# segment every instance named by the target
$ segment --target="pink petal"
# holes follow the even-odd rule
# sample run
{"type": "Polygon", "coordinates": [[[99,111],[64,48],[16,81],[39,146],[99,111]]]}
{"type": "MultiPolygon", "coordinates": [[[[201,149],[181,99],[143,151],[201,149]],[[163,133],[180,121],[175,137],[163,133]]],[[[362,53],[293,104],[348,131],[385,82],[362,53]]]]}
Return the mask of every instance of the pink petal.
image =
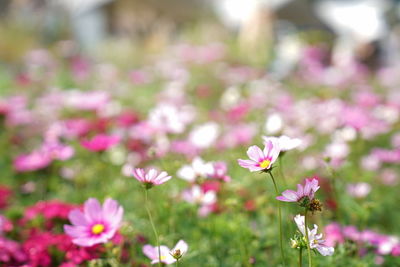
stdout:
{"type": "Polygon", "coordinates": [[[90,198],[85,202],[84,207],[84,213],[88,222],[98,221],[102,219],[102,208],[98,200],[94,198],[90,198]]]}
{"type": "Polygon", "coordinates": [[[88,223],[84,215],[80,210],[76,209],[70,212],[68,216],[69,219],[73,225],[81,225],[86,226],[88,223]]]}
{"type": "Polygon", "coordinates": [[[248,157],[254,161],[259,162],[263,160],[264,160],[265,157],[261,149],[257,146],[250,146],[247,152],[248,157]]]}
{"type": "Polygon", "coordinates": [[[253,172],[255,171],[259,171],[263,169],[259,167],[258,164],[251,160],[246,160],[238,159],[238,164],[242,167],[247,168],[251,171],[253,172]]]}
{"type": "Polygon", "coordinates": [[[158,255],[157,250],[156,248],[150,245],[145,245],[144,247],[143,245],[142,251],[149,259],[153,260],[158,259],[158,255]]]}
{"type": "Polygon", "coordinates": [[[291,190],[284,190],[286,191],[282,192],[282,196],[286,198],[290,202],[297,202],[298,198],[298,196],[296,192],[291,190]]]}

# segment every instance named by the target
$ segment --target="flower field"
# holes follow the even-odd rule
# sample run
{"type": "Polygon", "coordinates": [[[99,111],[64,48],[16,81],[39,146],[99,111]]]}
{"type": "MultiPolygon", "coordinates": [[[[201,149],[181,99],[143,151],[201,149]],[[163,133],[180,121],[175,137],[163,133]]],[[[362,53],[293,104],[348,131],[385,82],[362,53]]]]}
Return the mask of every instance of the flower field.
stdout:
{"type": "Polygon", "coordinates": [[[95,60],[79,52],[71,41],[64,41],[49,49],[28,49],[17,63],[0,65],[0,132],[2,177],[0,183],[0,266],[159,266],[164,265],[213,267],[258,266],[400,266],[399,181],[400,143],[400,68],[381,68],[374,73],[356,62],[340,69],[324,62],[324,47],[310,46],[303,50],[298,67],[285,79],[278,81],[261,67],[237,58],[229,43],[212,43],[199,45],[180,43],[168,47],[160,53],[126,64],[104,58],[95,60]]]}

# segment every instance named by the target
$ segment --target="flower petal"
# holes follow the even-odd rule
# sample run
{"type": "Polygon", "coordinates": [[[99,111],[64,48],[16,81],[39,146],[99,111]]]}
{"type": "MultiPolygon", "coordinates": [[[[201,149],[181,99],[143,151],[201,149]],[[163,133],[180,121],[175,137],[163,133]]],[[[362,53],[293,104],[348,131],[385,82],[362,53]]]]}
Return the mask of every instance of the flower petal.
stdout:
{"type": "Polygon", "coordinates": [[[258,162],[259,162],[265,159],[264,153],[263,152],[259,147],[254,145],[248,148],[247,154],[251,160],[258,162]]]}

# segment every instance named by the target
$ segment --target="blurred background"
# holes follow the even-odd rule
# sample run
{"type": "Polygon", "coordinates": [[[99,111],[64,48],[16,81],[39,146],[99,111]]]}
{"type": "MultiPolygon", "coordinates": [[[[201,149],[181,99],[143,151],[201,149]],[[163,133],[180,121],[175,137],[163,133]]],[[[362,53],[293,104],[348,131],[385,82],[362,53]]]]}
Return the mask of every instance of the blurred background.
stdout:
{"type": "Polygon", "coordinates": [[[123,64],[132,64],[139,61],[143,56],[159,52],[175,42],[186,42],[200,44],[215,42],[223,42],[229,44],[229,52],[246,63],[262,66],[279,80],[289,74],[299,61],[304,47],[315,45],[323,48],[326,53],[326,63],[333,66],[343,66],[359,61],[373,71],[379,67],[397,64],[399,56],[399,18],[400,12],[398,0],[216,0],[167,0],[163,1],[113,0],[1,0],[0,5],[0,61],[3,65],[20,62],[26,51],[36,48],[45,47],[61,50],[65,53],[71,53],[72,47],[91,57],[105,58],[123,64]]]}

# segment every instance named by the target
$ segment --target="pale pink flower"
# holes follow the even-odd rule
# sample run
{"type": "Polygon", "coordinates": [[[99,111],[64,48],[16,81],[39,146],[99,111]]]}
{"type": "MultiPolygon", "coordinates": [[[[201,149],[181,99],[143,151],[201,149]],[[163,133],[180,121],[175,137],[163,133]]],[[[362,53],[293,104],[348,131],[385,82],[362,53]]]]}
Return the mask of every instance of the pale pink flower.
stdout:
{"type": "Polygon", "coordinates": [[[252,172],[257,171],[261,171],[270,169],[272,165],[276,160],[279,156],[280,150],[278,142],[276,139],[272,139],[265,142],[265,147],[263,151],[257,146],[252,146],[248,148],[247,154],[251,160],[245,160],[239,159],[238,162],[241,167],[248,168],[252,172]]]}
{"type": "Polygon", "coordinates": [[[71,91],[67,91],[64,96],[65,102],[65,106],[80,110],[94,110],[96,111],[101,109],[106,106],[107,103],[109,103],[110,97],[108,93],[104,91],[90,91],[86,92],[75,90],[71,91]]]}
{"type": "Polygon", "coordinates": [[[198,211],[198,215],[202,217],[206,216],[213,211],[214,204],[217,202],[217,196],[215,191],[211,190],[209,190],[205,192],[200,186],[196,185],[194,185],[189,189],[185,190],[182,194],[182,198],[189,203],[194,204],[200,205],[200,207],[198,211]]]}
{"type": "Polygon", "coordinates": [[[143,169],[139,168],[135,168],[133,171],[133,175],[139,182],[143,183],[146,187],[146,188],[150,188],[155,185],[160,185],[166,182],[172,178],[168,175],[167,172],[163,171],[159,174],[155,169],[151,169],[146,173],[143,169]]]}
{"type": "MultiPolygon", "coordinates": [[[[317,234],[318,226],[314,224],[314,228],[311,230],[307,228],[308,230],[308,237],[311,250],[312,249],[316,249],[321,255],[326,256],[331,256],[334,252],[334,248],[332,247],[327,246],[324,239],[322,239],[322,234],[317,234]]],[[[300,215],[296,215],[294,219],[300,232],[305,236],[305,217],[300,215]]]]}
{"type": "Polygon", "coordinates": [[[83,212],[77,209],[73,210],[69,213],[69,219],[73,225],[64,225],[64,232],[71,237],[74,244],[87,247],[92,246],[96,244],[105,243],[112,239],[120,226],[123,215],[123,208],[114,200],[110,198],[106,199],[102,206],[97,199],[91,198],[84,203],[83,212]]]}
{"type": "Polygon", "coordinates": [[[195,204],[206,205],[211,205],[215,203],[217,199],[215,191],[210,190],[206,192],[205,192],[197,185],[193,185],[190,189],[186,190],[182,193],[182,198],[189,203],[195,204]]]}
{"type": "Polygon", "coordinates": [[[160,104],[152,110],[150,112],[148,121],[150,125],[159,130],[163,132],[170,133],[182,133],[185,129],[187,124],[193,120],[194,114],[192,109],[188,107],[183,107],[178,109],[176,106],[168,104],[160,104]]]}
{"type": "Polygon", "coordinates": [[[363,182],[360,183],[350,184],[347,186],[347,193],[352,196],[356,198],[363,198],[367,196],[370,193],[371,189],[371,185],[367,183],[363,182]]]}
{"type": "Polygon", "coordinates": [[[159,248],[160,248],[160,256],[159,258],[158,247],[154,247],[148,244],[143,247],[143,252],[151,261],[152,259],[151,264],[155,264],[159,262],[161,258],[161,262],[168,265],[176,262],[176,260],[173,255],[178,255],[182,256],[186,253],[188,249],[188,245],[185,241],[181,240],[180,240],[172,250],[171,250],[166,246],[161,245],[159,248]]]}
{"type": "Polygon", "coordinates": [[[213,170],[209,175],[210,178],[219,179],[225,182],[229,182],[231,181],[231,177],[227,174],[227,166],[225,162],[215,162],[212,164],[213,170]]]}
{"type": "Polygon", "coordinates": [[[379,178],[383,184],[388,185],[394,185],[398,184],[399,180],[399,178],[397,172],[392,169],[386,168],[388,169],[383,169],[379,177],[379,178]]]}
{"type": "Polygon", "coordinates": [[[228,148],[232,148],[238,146],[238,145],[249,144],[254,136],[256,134],[257,130],[256,126],[252,124],[238,124],[240,125],[235,125],[235,126],[228,129],[224,136],[221,137],[218,142],[218,147],[223,148],[221,149],[228,148]]]}
{"type": "Polygon", "coordinates": [[[276,197],[276,199],[281,201],[288,202],[300,202],[307,197],[309,201],[310,200],[314,199],[315,192],[321,187],[318,184],[318,180],[316,179],[306,179],[305,181],[305,185],[297,184],[297,191],[289,190],[285,190],[282,194],[282,196],[280,196],[276,197]]]}
{"type": "Polygon", "coordinates": [[[63,144],[56,141],[57,142],[47,142],[43,144],[40,150],[42,153],[47,154],[53,159],[64,161],[69,159],[73,156],[75,152],[73,147],[66,145],[63,144]]]}

